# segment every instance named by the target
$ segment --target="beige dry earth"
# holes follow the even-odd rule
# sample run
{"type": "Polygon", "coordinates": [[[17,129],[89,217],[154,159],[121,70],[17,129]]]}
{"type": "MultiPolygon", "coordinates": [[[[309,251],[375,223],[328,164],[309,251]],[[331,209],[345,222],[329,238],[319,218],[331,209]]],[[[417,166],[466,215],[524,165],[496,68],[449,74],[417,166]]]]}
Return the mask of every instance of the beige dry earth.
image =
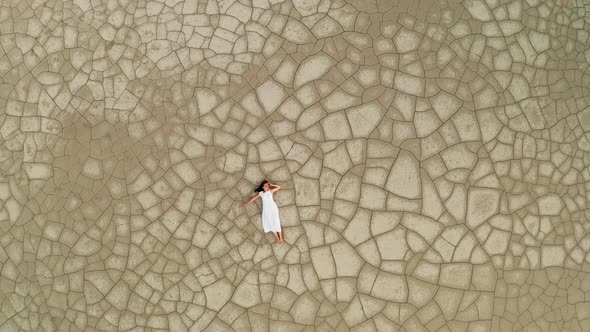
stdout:
{"type": "Polygon", "coordinates": [[[0,331],[431,331],[590,331],[590,2],[583,0],[383,0],[156,0],[0,0],[0,331]],[[242,205],[264,177],[283,186],[276,197],[284,228],[285,244],[277,245],[272,234],[261,233],[260,201],[244,209],[242,205]]]}

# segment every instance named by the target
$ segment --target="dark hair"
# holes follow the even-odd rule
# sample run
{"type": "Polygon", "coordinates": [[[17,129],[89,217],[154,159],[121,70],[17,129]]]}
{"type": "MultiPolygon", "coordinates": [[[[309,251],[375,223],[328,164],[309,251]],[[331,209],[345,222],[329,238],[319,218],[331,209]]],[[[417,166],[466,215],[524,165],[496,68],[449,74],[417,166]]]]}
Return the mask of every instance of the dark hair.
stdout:
{"type": "Polygon", "coordinates": [[[260,193],[258,192],[263,192],[264,190],[263,188],[264,184],[268,183],[268,181],[267,180],[263,180],[260,185],[260,186],[255,189],[255,192],[260,193]]]}

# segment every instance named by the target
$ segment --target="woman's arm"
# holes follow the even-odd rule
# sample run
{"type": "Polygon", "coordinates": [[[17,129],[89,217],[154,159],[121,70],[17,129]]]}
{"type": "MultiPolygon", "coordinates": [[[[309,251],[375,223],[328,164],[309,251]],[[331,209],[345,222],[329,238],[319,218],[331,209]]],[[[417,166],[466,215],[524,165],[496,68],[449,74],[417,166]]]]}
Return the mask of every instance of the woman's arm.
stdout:
{"type": "Polygon", "coordinates": [[[260,194],[258,193],[253,197],[248,201],[249,202],[243,203],[243,207],[246,207],[255,200],[259,197],[260,197],[260,194]]]}
{"type": "Polygon", "coordinates": [[[278,185],[272,184],[269,181],[269,185],[274,188],[271,189],[271,192],[273,193],[281,189],[282,188],[278,185]]]}

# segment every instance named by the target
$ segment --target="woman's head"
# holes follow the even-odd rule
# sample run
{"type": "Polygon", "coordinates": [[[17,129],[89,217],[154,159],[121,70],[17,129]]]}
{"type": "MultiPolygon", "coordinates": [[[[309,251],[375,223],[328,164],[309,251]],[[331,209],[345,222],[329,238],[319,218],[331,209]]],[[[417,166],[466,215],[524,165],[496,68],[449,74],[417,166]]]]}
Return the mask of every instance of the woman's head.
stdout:
{"type": "Polygon", "coordinates": [[[266,191],[270,189],[270,186],[268,181],[264,180],[260,185],[260,186],[255,189],[255,192],[261,192],[266,191]]]}

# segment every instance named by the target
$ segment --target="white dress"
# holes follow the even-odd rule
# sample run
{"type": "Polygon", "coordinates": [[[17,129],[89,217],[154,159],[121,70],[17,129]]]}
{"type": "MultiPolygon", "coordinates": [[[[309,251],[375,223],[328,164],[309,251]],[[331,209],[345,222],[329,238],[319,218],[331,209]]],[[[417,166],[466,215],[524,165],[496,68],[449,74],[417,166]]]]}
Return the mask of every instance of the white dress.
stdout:
{"type": "Polygon", "coordinates": [[[281,232],[281,227],[278,207],[274,201],[272,192],[269,190],[260,192],[260,196],[262,197],[263,206],[262,211],[262,223],[263,229],[265,233],[270,232],[281,232]]]}

